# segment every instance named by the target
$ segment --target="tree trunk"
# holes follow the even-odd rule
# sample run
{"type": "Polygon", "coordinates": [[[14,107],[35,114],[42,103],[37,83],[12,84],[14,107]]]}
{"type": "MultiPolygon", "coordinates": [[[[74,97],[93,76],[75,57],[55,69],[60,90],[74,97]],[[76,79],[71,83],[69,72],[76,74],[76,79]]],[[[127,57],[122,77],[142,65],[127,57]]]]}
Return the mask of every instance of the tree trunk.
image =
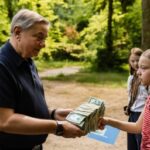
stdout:
{"type": "Polygon", "coordinates": [[[143,50],[149,49],[150,47],[150,0],[142,0],[142,12],[143,10],[142,19],[142,46],[141,46],[143,50]]]}
{"type": "Polygon", "coordinates": [[[106,70],[104,71],[114,69],[115,61],[114,57],[113,56],[113,42],[112,25],[113,9],[113,0],[107,0],[108,2],[108,17],[107,28],[107,32],[105,38],[105,42],[106,46],[105,48],[101,48],[97,49],[97,61],[96,59],[97,64],[97,68],[99,71],[106,70]]]}
{"type": "Polygon", "coordinates": [[[108,29],[106,37],[106,43],[108,51],[112,52],[113,51],[113,47],[112,32],[112,23],[113,9],[113,0],[108,0],[109,4],[108,2],[108,29]]]}

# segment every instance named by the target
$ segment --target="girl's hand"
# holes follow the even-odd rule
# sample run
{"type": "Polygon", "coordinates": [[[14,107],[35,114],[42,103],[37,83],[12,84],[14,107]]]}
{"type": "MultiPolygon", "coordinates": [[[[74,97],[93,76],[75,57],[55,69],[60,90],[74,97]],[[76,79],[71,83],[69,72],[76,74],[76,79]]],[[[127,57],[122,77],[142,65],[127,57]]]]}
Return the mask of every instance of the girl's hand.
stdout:
{"type": "Polygon", "coordinates": [[[107,120],[104,116],[103,118],[101,117],[99,118],[98,129],[103,130],[105,127],[107,120]]]}

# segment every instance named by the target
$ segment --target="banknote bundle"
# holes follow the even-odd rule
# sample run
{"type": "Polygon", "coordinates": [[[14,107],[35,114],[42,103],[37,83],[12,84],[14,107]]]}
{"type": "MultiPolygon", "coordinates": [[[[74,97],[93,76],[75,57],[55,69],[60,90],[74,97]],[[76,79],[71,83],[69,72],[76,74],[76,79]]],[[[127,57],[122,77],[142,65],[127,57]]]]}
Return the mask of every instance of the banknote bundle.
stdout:
{"type": "Polygon", "coordinates": [[[67,121],[71,122],[71,123],[76,125],[86,132],[86,133],[90,133],[89,132],[97,130],[98,126],[99,117],[102,117],[104,114],[105,108],[104,101],[100,99],[93,97],[91,97],[88,101],[88,102],[82,104],[73,111],[69,113],[67,117],[66,118],[67,121]]]}

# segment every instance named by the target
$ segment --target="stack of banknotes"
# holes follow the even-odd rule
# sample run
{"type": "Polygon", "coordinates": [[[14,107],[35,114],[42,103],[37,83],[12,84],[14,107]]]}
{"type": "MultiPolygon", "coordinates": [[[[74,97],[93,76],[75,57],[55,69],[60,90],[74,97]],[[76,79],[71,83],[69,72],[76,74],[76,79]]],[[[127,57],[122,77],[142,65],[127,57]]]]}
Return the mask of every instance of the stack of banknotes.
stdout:
{"type": "Polygon", "coordinates": [[[82,104],[74,110],[75,111],[70,112],[66,118],[67,121],[71,122],[71,123],[76,125],[86,132],[87,133],[92,132],[90,131],[94,131],[98,129],[98,125],[99,117],[103,117],[104,115],[105,108],[104,101],[100,99],[93,97],[91,97],[88,101],[88,102],[82,104]]]}

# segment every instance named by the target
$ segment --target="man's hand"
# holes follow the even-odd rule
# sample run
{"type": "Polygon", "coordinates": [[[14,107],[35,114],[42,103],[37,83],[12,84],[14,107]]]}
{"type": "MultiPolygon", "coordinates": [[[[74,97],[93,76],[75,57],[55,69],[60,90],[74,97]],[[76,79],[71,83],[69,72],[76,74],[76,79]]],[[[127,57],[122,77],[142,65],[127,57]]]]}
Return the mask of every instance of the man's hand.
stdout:
{"type": "Polygon", "coordinates": [[[71,138],[80,137],[85,135],[85,132],[76,126],[66,121],[61,121],[64,129],[64,132],[62,136],[66,138],[71,138]]]}
{"type": "Polygon", "coordinates": [[[55,114],[54,116],[55,120],[64,121],[66,117],[72,110],[73,109],[56,109],[55,114]]]}

